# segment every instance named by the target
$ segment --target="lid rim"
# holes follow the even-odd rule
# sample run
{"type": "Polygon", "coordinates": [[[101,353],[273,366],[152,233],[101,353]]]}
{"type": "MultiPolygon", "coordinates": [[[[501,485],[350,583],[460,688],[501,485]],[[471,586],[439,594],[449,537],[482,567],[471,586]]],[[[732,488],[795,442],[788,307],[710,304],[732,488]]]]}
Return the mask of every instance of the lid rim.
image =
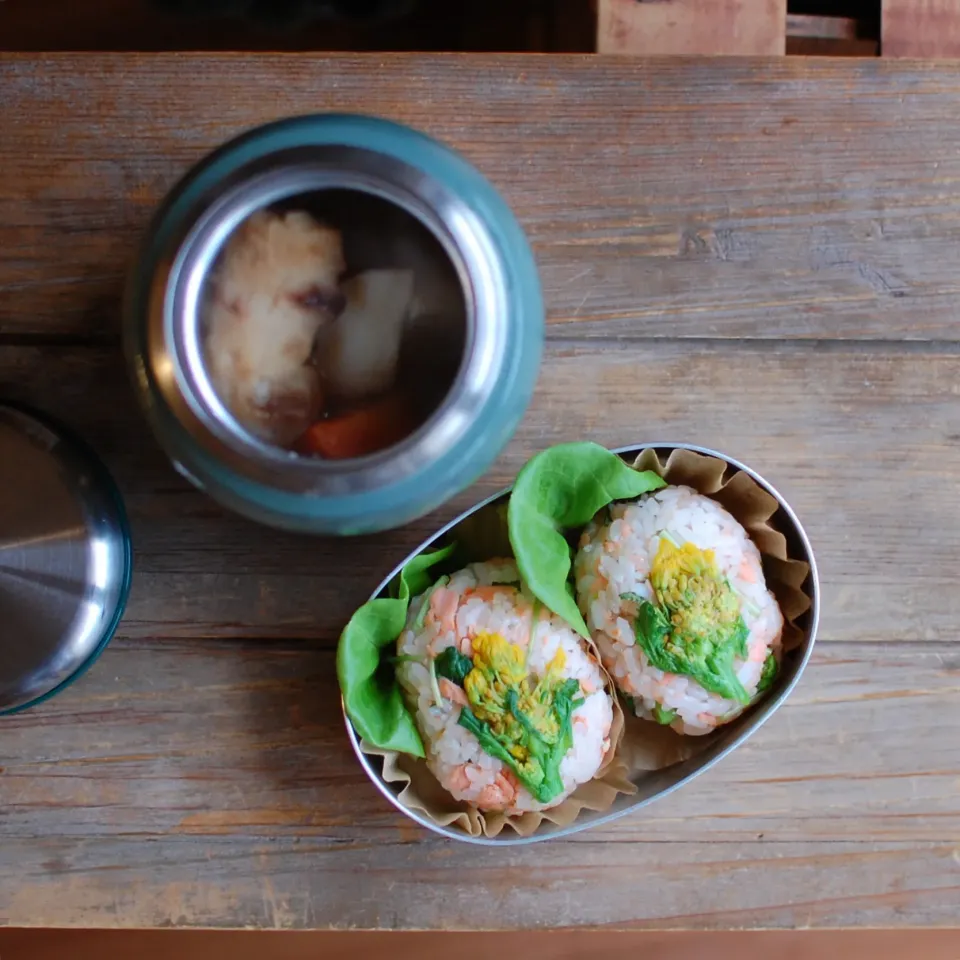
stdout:
{"type": "MultiPolygon", "coordinates": [[[[110,598],[110,606],[104,606],[99,620],[105,620],[90,636],[96,638],[92,644],[84,644],[83,656],[70,665],[48,688],[38,692],[31,690],[24,699],[11,698],[0,706],[0,716],[15,714],[36,706],[66,689],[93,665],[114,636],[126,609],[133,577],[133,551],[127,512],[116,482],[100,458],[87,442],[59,420],[30,405],[3,398],[0,402],[0,418],[6,412],[17,415],[11,429],[23,428],[22,420],[33,421],[28,426],[42,429],[54,437],[56,442],[49,449],[49,455],[54,458],[64,477],[76,477],[81,469],[90,482],[86,485],[78,485],[78,490],[94,490],[93,499],[84,499],[75,489],[71,491],[83,517],[87,543],[97,534],[96,524],[107,536],[113,548],[105,570],[110,579],[97,589],[96,600],[110,598]]],[[[82,604],[90,602],[86,591],[76,598],[78,614],[82,604]]],[[[71,631],[76,623],[76,615],[65,630],[71,631]]]]}

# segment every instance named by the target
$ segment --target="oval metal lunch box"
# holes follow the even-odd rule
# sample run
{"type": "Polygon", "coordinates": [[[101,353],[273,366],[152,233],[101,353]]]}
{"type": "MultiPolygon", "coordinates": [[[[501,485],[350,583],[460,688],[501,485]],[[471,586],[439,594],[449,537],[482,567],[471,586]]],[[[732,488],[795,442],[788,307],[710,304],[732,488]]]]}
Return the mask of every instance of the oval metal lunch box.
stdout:
{"type": "MultiPolygon", "coordinates": [[[[485,178],[458,154],[421,133],[385,120],[350,115],[317,115],[290,119],[252,130],[206,158],[171,192],[155,216],[128,284],[125,308],[125,348],[136,391],[153,431],[178,470],[228,508],[273,527],[324,534],[353,535],[394,528],[426,513],[469,485],[485,471],[512,435],[532,396],[542,350],[544,315],[539,279],[530,246],[509,207],[485,178]],[[341,231],[347,278],[361,270],[405,269],[414,276],[416,317],[408,318],[400,351],[401,371],[427,396],[428,410],[406,436],[381,450],[339,459],[311,456],[271,443],[246,428],[216,388],[210,370],[205,312],[211,280],[235,231],[259,211],[303,211],[341,231]]],[[[308,292],[301,299],[309,305],[326,303],[308,292]]]]}
{"type": "MultiPolygon", "coordinates": [[[[420,808],[406,805],[401,795],[407,781],[388,776],[382,752],[366,748],[344,709],[346,728],[355,755],[376,789],[398,810],[428,830],[454,840],[489,846],[519,845],[568,836],[610,822],[666,796],[718,763],[744,742],[783,704],[798,682],[811,657],[817,633],[820,609],[819,579],[813,547],[794,510],[776,488],[748,466],[718,451],[683,443],[644,443],[613,450],[630,463],[645,451],[654,451],[665,463],[672,452],[685,451],[724,462],[727,481],[743,473],[776,508],[771,520],[784,541],[788,557],[804,565],[803,589],[810,603],[796,622],[800,634],[797,645],[786,653],[779,672],[768,694],[739,717],[703,738],[693,738],[699,748],[683,759],[657,769],[634,770],[629,774],[633,792],[622,792],[607,809],[584,808],[573,821],[562,826],[545,820],[532,834],[523,835],[506,828],[494,836],[469,834],[456,826],[439,822],[420,808]]],[[[433,534],[390,572],[372,594],[371,599],[385,597],[407,563],[425,551],[452,543],[477,543],[501,556],[503,534],[492,535],[504,525],[504,514],[512,486],[476,504],[433,534]]],[[[491,556],[486,552],[477,560],[491,556]]]]}

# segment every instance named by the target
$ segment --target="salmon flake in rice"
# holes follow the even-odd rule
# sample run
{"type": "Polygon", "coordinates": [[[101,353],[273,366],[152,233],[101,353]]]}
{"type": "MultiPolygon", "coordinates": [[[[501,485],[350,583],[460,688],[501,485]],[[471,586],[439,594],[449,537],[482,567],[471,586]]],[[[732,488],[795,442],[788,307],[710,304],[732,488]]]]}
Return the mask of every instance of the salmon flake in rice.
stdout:
{"type": "Polygon", "coordinates": [[[556,807],[580,785],[593,779],[611,748],[612,704],[600,667],[574,630],[523,592],[514,560],[498,560],[471,565],[444,579],[411,601],[405,627],[398,640],[397,676],[423,738],[430,770],[453,798],[510,815],[556,807]]]}
{"type": "Polygon", "coordinates": [[[733,516],[716,502],[686,486],[669,486],[631,503],[613,504],[595,517],[582,534],[574,564],[578,603],[605,664],[620,690],[632,699],[636,714],[688,734],[705,734],[738,716],[770,683],[780,663],[783,616],[765,583],[759,550],[733,516]]]}

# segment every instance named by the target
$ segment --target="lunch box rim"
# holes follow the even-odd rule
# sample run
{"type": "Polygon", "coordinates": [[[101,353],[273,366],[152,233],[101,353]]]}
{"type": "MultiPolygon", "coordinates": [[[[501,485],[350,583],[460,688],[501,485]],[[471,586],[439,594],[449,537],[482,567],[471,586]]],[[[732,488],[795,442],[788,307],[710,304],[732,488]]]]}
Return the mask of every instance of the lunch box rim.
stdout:
{"type": "Polygon", "coordinates": [[[21,703],[0,710],[0,717],[13,716],[38,706],[60,694],[82,677],[100,658],[114,637],[128,605],[133,578],[133,544],[127,509],[116,480],[97,452],[86,440],[60,420],[28,404],[0,397],[0,405],[34,419],[65,443],[84,461],[115,511],[114,515],[123,548],[116,604],[96,644],[72,672],[49,689],[21,703]]]}

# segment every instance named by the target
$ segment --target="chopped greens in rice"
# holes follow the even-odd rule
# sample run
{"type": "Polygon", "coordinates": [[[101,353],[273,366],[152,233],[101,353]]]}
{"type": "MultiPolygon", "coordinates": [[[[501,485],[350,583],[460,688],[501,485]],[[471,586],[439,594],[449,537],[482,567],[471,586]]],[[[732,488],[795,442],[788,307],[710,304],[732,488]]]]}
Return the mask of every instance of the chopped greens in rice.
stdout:
{"type": "Polygon", "coordinates": [[[636,714],[688,734],[704,734],[737,716],[771,683],[779,661],[783,619],[775,599],[766,587],[758,549],[741,526],[721,505],[686,486],[672,486],[648,495],[633,503],[614,504],[599,513],[583,532],[574,564],[578,603],[603,658],[619,689],[631,699],[636,714]]]}
{"type": "Polygon", "coordinates": [[[481,809],[518,813],[555,807],[580,784],[593,779],[609,750],[613,711],[601,670],[572,628],[524,593],[513,560],[473,564],[436,584],[411,601],[405,627],[397,642],[397,675],[426,747],[428,766],[440,782],[456,799],[476,804],[481,809]]]}

